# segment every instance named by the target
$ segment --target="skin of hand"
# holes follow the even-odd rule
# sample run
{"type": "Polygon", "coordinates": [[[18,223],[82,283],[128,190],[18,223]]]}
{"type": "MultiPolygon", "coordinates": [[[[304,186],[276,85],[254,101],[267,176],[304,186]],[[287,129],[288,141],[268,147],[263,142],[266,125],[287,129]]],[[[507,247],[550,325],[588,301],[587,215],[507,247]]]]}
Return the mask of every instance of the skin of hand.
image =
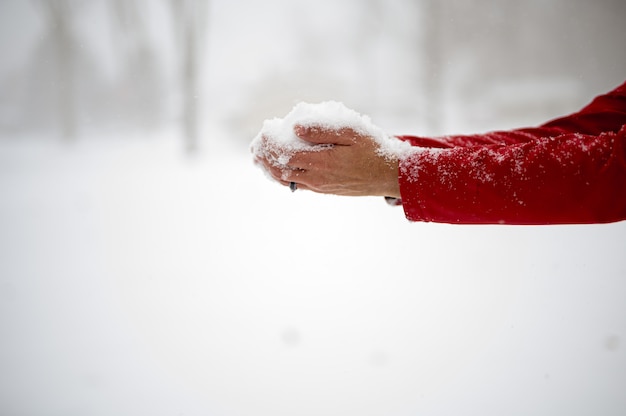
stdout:
{"type": "Polygon", "coordinates": [[[293,154],[286,167],[278,167],[265,159],[258,160],[275,180],[286,186],[295,181],[299,189],[309,190],[320,193],[350,196],[384,196],[400,198],[400,192],[398,178],[398,158],[383,155],[378,152],[379,145],[370,137],[362,135],[347,127],[337,130],[313,126],[295,125],[294,132],[300,138],[315,145],[323,145],[321,149],[300,151],[293,154]]]}

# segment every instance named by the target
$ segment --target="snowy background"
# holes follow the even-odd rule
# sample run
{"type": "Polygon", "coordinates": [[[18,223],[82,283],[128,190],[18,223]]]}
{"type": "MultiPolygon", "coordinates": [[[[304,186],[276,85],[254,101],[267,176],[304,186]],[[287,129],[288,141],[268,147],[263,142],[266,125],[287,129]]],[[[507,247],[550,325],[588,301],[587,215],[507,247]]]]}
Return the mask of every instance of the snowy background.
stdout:
{"type": "Polygon", "coordinates": [[[626,224],[544,227],[472,226],[408,223],[401,212],[378,198],[345,198],[290,191],[267,180],[251,162],[248,145],[266,118],[284,116],[297,101],[338,100],[366,115],[389,133],[424,134],[466,133],[536,124],[573,111],[626,80],[626,3],[620,0],[439,1],[435,0],[256,1],[2,0],[0,4],[0,415],[213,415],[217,416],[342,415],[623,415],[626,411],[626,224]]]}

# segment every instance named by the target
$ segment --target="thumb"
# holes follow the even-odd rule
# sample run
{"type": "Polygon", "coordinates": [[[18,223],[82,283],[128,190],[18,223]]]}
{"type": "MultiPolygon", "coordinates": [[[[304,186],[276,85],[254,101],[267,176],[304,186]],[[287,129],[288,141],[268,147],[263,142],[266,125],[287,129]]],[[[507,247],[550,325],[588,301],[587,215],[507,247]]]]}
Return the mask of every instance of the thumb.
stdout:
{"type": "Polygon", "coordinates": [[[294,127],[294,133],[301,139],[314,144],[339,145],[345,145],[347,146],[355,144],[360,135],[350,128],[344,128],[336,129],[315,125],[304,125],[296,124],[294,127]]]}

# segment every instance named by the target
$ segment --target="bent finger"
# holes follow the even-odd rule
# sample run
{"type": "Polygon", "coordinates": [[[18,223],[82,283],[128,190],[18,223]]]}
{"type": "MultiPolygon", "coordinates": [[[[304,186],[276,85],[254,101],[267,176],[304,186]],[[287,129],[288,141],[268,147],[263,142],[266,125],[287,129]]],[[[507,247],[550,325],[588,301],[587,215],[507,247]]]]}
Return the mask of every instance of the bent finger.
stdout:
{"type": "Polygon", "coordinates": [[[323,165],[328,159],[337,149],[335,146],[329,146],[328,147],[318,148],[314,150],[302,151],[292,154],[288,163],[289,167],[297,169],[306,170],[312,169],[314,167],[323,165]]]}
{"type": "Polygon", "coordinates": [[[301,139],[314,144],[350,145],[355,143],[361,135],[351,128],[347,127],[335,129],[319,125],[306,125],[296,124],[294,127],[294,133],[301,139]]]}

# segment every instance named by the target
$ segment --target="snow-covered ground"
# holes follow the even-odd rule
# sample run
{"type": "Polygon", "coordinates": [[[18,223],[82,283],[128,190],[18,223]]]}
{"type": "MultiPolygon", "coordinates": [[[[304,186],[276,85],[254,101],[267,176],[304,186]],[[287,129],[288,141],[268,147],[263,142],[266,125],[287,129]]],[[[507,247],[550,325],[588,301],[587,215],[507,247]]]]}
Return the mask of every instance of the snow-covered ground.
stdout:
{"type": "Polygon", "coordinates": [[[208,143],[196,157],[184,157],[178,138],[163,132],[160,138],[128,138],[123,141],[83,140],[70,147],[44,140],[3,140],[0,144],[0,412],[4,415],[195,415],[238,416],[375,415],[622,415],[626,409],[626,223],[592,226],[524,227],[510,226],[461,226],[407,223],[400,208],[389,207],[380,198],[345,198],[290,191],[269,181],[252,163],[247,149],[208,143]]]}

